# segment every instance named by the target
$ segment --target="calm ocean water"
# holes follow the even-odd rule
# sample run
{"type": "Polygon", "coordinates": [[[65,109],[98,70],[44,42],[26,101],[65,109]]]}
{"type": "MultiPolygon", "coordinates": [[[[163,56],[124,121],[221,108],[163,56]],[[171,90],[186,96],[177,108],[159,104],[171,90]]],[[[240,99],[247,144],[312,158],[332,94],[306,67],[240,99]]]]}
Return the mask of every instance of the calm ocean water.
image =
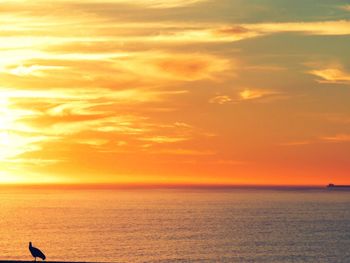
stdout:
{"type": "Polygon", "coordinates": [[[268,263],[301,262],[323,263],[350,262],[350,191],[342,191],[322,189],[180,189],[78,190],[8,189],[0,187],[0,259],[32,259],[27,248],[29,240],[44,251],[48,260],[66,260],[118,262],[264,262],[268,263]]]}

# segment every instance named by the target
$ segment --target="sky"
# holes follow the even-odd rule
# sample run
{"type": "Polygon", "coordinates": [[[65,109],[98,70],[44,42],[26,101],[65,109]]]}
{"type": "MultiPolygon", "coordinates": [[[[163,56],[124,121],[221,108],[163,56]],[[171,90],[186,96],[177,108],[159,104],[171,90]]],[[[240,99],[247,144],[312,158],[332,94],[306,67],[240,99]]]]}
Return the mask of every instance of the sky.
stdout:
{"type": "Polygon", "coordinates": [[[350,157],[350,2],[343,0],[137,0],[130,1],[124,0],[67,0],[43,1],[13,0],[0,2],[0,183],[199,184],[273,184],[322,185],[330,183],[349,183],[350,157]]]}

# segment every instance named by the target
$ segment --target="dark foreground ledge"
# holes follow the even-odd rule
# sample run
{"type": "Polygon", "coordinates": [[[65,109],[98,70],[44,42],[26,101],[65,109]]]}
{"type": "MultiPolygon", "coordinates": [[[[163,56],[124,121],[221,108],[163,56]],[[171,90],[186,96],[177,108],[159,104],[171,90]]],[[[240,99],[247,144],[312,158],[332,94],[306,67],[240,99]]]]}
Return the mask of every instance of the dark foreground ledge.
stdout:
{"type": "MultiPolygon", "coordinates": [[[[47,261],[37,260],[38,263],[68,263],[107,263],[105,262],[86,262],[70,261],[47,261]]],[[[29,261],[17,260],[0,260],[0,263],[31,263],[36,262],[33,260],[29,261]]]]}

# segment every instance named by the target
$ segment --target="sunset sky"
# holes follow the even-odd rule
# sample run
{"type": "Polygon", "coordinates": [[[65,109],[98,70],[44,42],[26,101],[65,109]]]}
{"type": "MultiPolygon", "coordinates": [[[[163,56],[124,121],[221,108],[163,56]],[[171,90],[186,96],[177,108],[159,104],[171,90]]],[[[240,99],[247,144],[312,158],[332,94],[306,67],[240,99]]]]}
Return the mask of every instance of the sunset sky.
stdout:
{"type": "Polygon", "coordinates": [[[45,1],[13,0],[0,2],[0,183],[102,183],[199,184],[305,184],[350,183],[350,2],[345,0],[152,0],[65,0],[45,1]]]}

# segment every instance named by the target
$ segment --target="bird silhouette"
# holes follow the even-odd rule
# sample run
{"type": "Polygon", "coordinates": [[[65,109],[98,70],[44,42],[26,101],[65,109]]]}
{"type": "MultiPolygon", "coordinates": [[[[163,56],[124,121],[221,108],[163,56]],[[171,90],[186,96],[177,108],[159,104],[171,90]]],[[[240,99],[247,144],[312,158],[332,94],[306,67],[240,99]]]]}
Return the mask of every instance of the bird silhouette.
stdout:
{"type": "Polygon", "coordinates": [[[29,242],[29,249],[32,255],[35,259],[35,262],[37,257],[42,259],[43,260],[47,259],[46,258],[46,257],[42,251],[41,251],[37,248],[32,246],[32,242],[29,242]]]}

